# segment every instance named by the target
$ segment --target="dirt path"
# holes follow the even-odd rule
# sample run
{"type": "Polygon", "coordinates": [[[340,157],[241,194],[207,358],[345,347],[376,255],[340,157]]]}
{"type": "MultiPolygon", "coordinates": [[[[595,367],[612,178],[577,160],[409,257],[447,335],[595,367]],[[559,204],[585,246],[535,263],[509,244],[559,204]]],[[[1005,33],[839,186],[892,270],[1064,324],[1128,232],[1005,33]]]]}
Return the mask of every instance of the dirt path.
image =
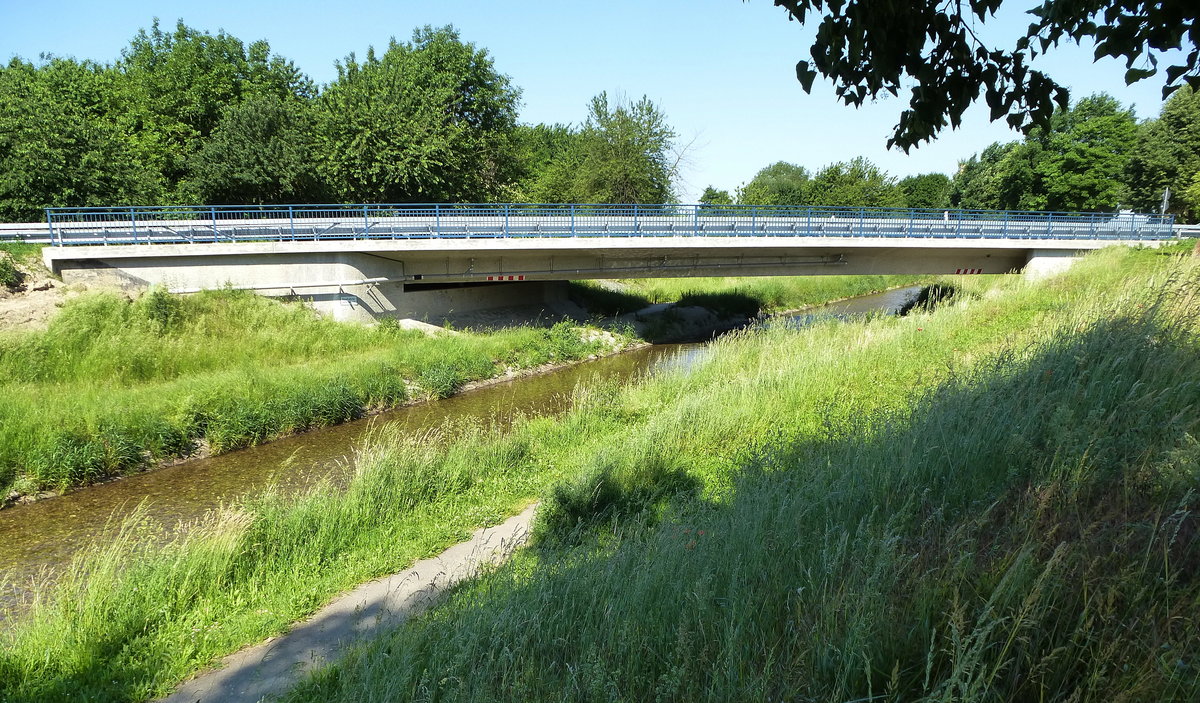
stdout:
{"type": "Polygon", "coordinates": [[[226,657],[218,670],[203,673],[184,684],[160,703],[253,703],[285,693],[309,672],[334,660],[349,647],[430,608],[448,587],[478,572],[481,566],[501,561],[526,540],[536,507],[532,505],[521,513],[494,527],[477,530],[469,540],[451,547],[435,558],[419,561],[406,571],[363,585],[334,601],[286,634],[226,657]]]}

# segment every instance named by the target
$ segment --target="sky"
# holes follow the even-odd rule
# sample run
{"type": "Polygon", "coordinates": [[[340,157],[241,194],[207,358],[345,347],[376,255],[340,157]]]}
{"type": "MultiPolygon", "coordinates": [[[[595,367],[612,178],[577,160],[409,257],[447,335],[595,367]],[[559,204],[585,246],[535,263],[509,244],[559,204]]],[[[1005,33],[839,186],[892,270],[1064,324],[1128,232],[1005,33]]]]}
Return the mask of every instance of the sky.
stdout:
{"type": "MultiPolygon", "coordinates": [[[[357,0],[343,4],[308,0],[277,2],[248,0],[158,1],[0,0],[0,61],[16,56],[34,61],[43,53],[107,63],[115,61],[139,28],[148,27],[156,16],[168,30],[180,19],[193,28],[215,32],[222,29],[247,43],[262,39],[319,83],[336,78],[335,62],[353,51],[362,57],[369,46],[384,48],[392,37],[406,41],[417,26],[454,24],[463,39],[489,50],[497,69],[522,90],[521,122],[580,123],[591,97],[603,91],[632,100],[645,95],[658,104],[678,134],[682,165],[677,191],[682,202],[694,202],[708,184],[732,191],[768,164],[785,160],[811,169],[863,155],[897,177],[934,171],[953,174],[959,162],[994,142],[1020,138],[1002,122],[990,122],[984,106],[970,108],[961,127],[909,152],[885,148],[906,99],[888,98],[856,109],[838,104],[830,84],[818,77],[811,95],[803,92],[795,78],[795,62],[807,57],[812,29],[791,21],[768,0],[611,0],[607,2],[471,0],[357,0]]],[[[1109,58],[1093,64],[1091,49],[1068,44],[1032,64],[1071,89],[1073,98],[1104,91],[1135,109],[1139,118],[1156,117],[1161,105],[1161,76],[1125,87],[1124,63],[1109,58]]],[[[999,49],[1011,46],[1030,20],[1021,13],[1036,2],[1008,0],[1003,12],[978,30],[999,49]]]]}

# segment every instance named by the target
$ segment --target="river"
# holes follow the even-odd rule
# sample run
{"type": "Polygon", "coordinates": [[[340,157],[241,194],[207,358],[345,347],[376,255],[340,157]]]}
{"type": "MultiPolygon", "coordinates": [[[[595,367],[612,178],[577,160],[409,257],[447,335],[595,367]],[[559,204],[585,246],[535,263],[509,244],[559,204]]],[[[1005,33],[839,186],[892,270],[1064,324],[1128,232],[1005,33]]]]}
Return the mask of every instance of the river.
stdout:
{"type": "MultiPolygon", "coordinates": [[[[690,367],[709,352],[705,344],[656,345],[569,366],[555,371],[481,387],[446,399],[416,404],[364,419],[285,438],[264,445],[217,456],[190,461],[74,491],[65,495],[0,510],[0,613],[20,603],[35,581],[46,578],[83,548],[102,539],[140,504],[145,516],[168,532],[180,523],[194,520],[218,505],[274,487],[286,493],[300,492],[320,479],[343,480],[351,471],[353,450],[368,433],[385,426],[390,431],[421,433],[451,422],[507,424],[513,417],[556,414],[568,410],[574,387],[603,380],[625,383],[646,374],[690,367]]],[[[876,313],[893,314],[920,289],[904,288],[834,303],[771,319],[773,324],[804,325],[823,317],[840,317],[876,313]]]]}

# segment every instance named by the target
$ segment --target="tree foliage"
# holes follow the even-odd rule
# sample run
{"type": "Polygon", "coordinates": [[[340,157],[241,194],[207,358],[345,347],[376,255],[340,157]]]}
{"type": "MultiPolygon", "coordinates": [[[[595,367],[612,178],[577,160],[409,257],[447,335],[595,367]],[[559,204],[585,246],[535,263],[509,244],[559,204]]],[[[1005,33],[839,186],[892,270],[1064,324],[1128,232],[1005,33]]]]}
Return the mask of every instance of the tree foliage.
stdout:
{"type": "Polygon", "coordinates": [[[159,177],[164,200],[182,202],[195,200],[198,195],[184,188],[196,152],[220,122],[225,108],[251,96],[272,95],[281,98],[309,99],[315,90],[310,80],[284,58],[272,54],[266,41],[254,42],[248,47],[235,37],[219,31],[216,35],[196,30],[179,21],[173,33],[164,32],[156,19],[149,31],[140,29],[114,68],[118,77],[119,118],[137,156],[159,177]]]}
{"type": "Polygon", "coordinates": [[[885,93],[895,96],[908,87],[909,100],[888,143],[906,150],[937,135],[947,124],[957,127],[966,108],[983,96],[994,120],[1005,118],[1008,124],[1027,133],[1035,127],[1048,128],[1056,106],[1065,110],[1069,101],[1069,91],[1045,73],[1029,68],[1030,60],[1065,40],[1095,42],[1097,59],[1105,55],[1127,59],[1126,83],[1156,76],[1158,57],[1167,48],[1190,48],[1180,63],[1166,68],[1164,96],[1185,83],[1200,88],[1200,27],[1197,23],[1200,5],[1193,0],[1048,0],[1029,11],[1033,18],[1024,36],[1015,37],[1012,49],[990,47],[979,38],[976,29],[994,17],[1003,0],[880,2],[876,0],[774,0],[793,19],[804,22],[815,18],[818,26],[808,59],[797,62],[796,74],[804,90],[809,92],[817,72],[832,81],[839,99],[856,107],[885,93]]]}
{"type": "Polygon", "coordinates": [[[134,202],[153,196],[155,176],[146,169],[122,130],[113,102],[119,81],[110,71],[91,63],[56,58],[38,66],[16,59],[0,69],[0,219],[22,221],[43,220],[43,206],[81,206],[101,202],[119,204],[134,202]]]}
{"type": "Polygon", "coordinates": [[[991,145],[980,155],[963,162],[955,179],[952,200],[957,206],[973,209],[992,209],[1094,211],[1115,211],[1129,200],[1125,177],[1126,168],[1137,141],[1137,126],[1132,112],[1107,95],[1101,94],[1082,99],[1070,109],[1057,112],[1047,129],[1037,128],[1022,142],[991,145]]]}
{"type": "Polygon", "coordinates": [[[1137,142],[1131,154],[1127,168],[1126,177],[1129,188],[1129,203],[1133,208],[1146,211],[1158,211],[1164,190],[1169,188],[1174,195],[1171,199],[1169,211],[1189,221],[1196,221],[1200,216],[1200,198],[1187,195],[1192,192],[1200,172],[1200,91],[1184,89],[1174,94],[1163,107],[1159,117],[1140,125],[1137,142]]]}
{"type": "Polygon", "coordinates": [[[809,188],[809,199],[811,205],[845,207],[903,207],[905,203],[904,195],[897,185],[896,179],[865,158],[858,157],[846,162],[839,162],[826,166],[815,174],[809,188]]]}
{"type": "Polygon", "coordinates": [[[906,177],[898,182],[898,187],[902,194],[907,207],[922,209],[941,209],[949,207],[950,203],[951,181],[950,177],[941,173],[928,173],[906,177]]]}
{"type": "Polygon", "coordinates": [[[338,78],[324,90],[318,102],[317,138],[321,156],[320,167],[335,196],[344,200],[387,202],[488,201],[498,193],[512,170],[509,135],[515,123],[519,92],[506,76],[497,72],[487,51],[462,41],[453,27],[417,29],[410,43],[392,41],[381,57],[370,49],[364,62],[351,55],[338,65],[338,78]]]}
{"type": "Polygon", "coordinates": [[[756,173],[753,179],[738,191],[738,203],[746,205],[781,206],[804,206],[809,204],[810,173],[804,168],[792,163],[780,161],[765,167],[756,173]]]}
{"type": "Polygon", "coordinates": [[[517,141],[526,168],[517,192],[535,202],[560,203],[668,203],[674,200],[673,182],[677,174],[675,151],[676,134],[661,109],[645,96],[633,103],[611,102],[605,92],[591,99],[587,121],[579,128],[564,125],[525,127],[519,129],[517,141]]]}
{"type": "Polygon", "coordinates": [[[313,119],[308,103],[269,94],[259,94],[227,106],[209,138],[203,142],[192,160],[187,190],[196,194],[200,202],[219,204],[257,204],[307,202],[323,200],[322,184],[313,167],[315,157],[313,119]]]}

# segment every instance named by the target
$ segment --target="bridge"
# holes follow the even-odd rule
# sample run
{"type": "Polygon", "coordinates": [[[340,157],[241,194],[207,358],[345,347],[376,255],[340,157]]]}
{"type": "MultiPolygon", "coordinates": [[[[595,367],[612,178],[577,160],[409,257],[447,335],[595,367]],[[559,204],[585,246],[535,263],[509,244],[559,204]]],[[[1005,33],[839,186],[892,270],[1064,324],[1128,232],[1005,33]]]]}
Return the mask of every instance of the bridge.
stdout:
{"type": "Polygon", "coordinates": [[[1175,237],[1171,215],[853,208],[778,208],[762,206],[526,204],[435,205],[320,205],[88,208],[50,208],[44,228],[46,264],[67,281],[105,278],[133,288],[159,283],[181,293],[225,286],[304,298],[338,318],[423,317],[487,306],[551,302],[563,292],[562,280],[593,278],[855,274],[993,274],[1060,269],[1081,252],[1115,244],[1155,245],[1175,237]]]}

